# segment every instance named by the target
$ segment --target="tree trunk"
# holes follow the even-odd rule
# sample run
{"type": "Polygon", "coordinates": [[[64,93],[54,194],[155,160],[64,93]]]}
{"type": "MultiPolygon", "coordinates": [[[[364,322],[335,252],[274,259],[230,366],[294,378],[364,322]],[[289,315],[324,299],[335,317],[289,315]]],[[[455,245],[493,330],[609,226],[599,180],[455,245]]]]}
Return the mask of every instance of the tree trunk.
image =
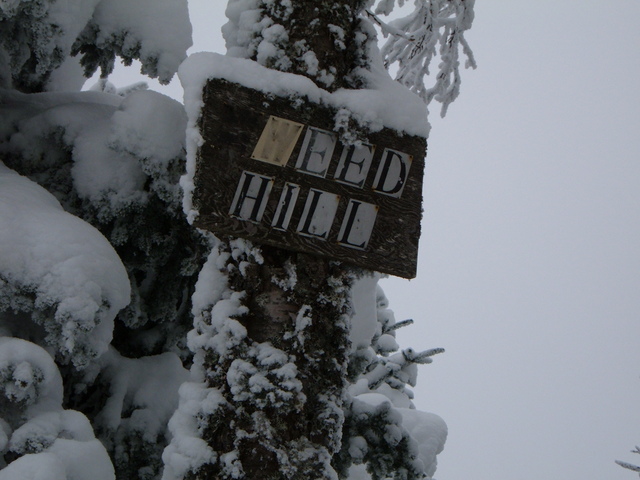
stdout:
{"type": "MultiPolygon", "coordinates": [[[[349,292],[354,274],[340,264],[304,254],[298,254],[271,247],[262,247],[259,252],[263,259],[260,263],[249,256],[240,256],[237,262],[231,254],[226,266],[231,290],[244,293],[243,302],[248,312],[237,319],[247,330],[244,346],[234,354],[223,358],[211,351],[205,361],[209,386],[221,391],[229,405],[214,422],[210,422],[204,437],[216,452],[237,452],[237,460],[246,479],[312,479],[337,478],[330,465],[331,457],[340,449],[343,419],[342,404],[346,386],[348,352],[349,292]],[[239,394],[237,385],[230,381],[230,374],[234,377],[240,363],[251,378],[246,383],[250,384],[258,377],[266,379],[273,387],[250,391],[257,398],[249,399],[239,394]],[[295,379],[277,372],[295,365],[295,379]],[[265,357],[284,356],[273,365],[265,365],[265,357]]],[[[194,478],[216,479],[232,477],[212,464],[194,478]]],[[[232,240],[222,242],[222,248],[227,249],[232,240]]]]}
{"type": "MultiPolygon", "coordinates": [[[[227,238],[219,246],[219,258],[226,259],[221,269],[227,275],[230,291],[244,293],[241,300],[244,310],[236,319],[246,330],[246,334],[226,356],[213,348],[205,348],[204,369],[208,387],[221,391],[225,404],[207,419],[203,437],[219,456],[218,462],[208,464],[192,474],[190,478],[207,479],[240,478],[256,480],[279,479],[336,479],[337,475],[331,466],[331,458],[340,448],[344,416],[342,408],[347,382],[347,362],[349,350],[349,297],[351,283],[357,274],[356,270],[320,257],[264,246],[257,252],[255,247],[227,238]],[[295,366],[293,378],[286,372],[295,366]]],[[[255,52],[254,59],[269,67],[306,76],[326,90],[358,86],[359,81],[353,70],[366,64],[362,46],[367,35],[359,35],[358,13],[362,6],[362,0],[325,1],[293,0],[289,2],[261,2],[261,12],[268,25],[281,24],[288,34],[276,40],[270,39],[279,53],[264,59],[255,52]]],[[[266,38],[258,32],[252,42],[255,47],[266,38]]]]}
{"type": "MultiPolygon", "coordinates": [[[[287,35],[268,40],[278,48],[278,52],[263,59],[256,53],[252,59],[260,61],[267,67],[298,74],[312,79],[318,85],[330,91],[345,87],[358,89],[361,85],[354,73],[355,68],[367,65],[366,50],[363,46],[367,38],[359,28],[360,24],[358,16],[364,5],[364,0],[319,1],[293,0],[289,2],[282,1],[270,2],[263,1],[261,6],[263,17],[285,27],[287,35]]],[[[265,40],[258,35],[256,41],[265,40]]]]}

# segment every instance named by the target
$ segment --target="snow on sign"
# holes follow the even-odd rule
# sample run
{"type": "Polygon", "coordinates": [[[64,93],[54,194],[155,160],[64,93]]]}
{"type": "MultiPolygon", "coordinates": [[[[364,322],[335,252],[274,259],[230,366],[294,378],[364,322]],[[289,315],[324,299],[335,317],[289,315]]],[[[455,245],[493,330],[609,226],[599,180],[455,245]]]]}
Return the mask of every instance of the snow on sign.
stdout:
{"type": "Polygon", "coordinates": [[[255,242],[322,256],[374,270],[407,278],[415,278],[421,215],[421,194],[426,142],[422,137],[402,135],[388,128],[366,135],[365,139],[352,145],[343,143],[335,128],[336,109],[300,98],[294,99],[269,95],[220,79],[211,79],[205,87],[200,129],[204,142],[198,151],[195,180],[194,205],[200,213],[193,225],[210,231],[249,239],[255,242]]]}

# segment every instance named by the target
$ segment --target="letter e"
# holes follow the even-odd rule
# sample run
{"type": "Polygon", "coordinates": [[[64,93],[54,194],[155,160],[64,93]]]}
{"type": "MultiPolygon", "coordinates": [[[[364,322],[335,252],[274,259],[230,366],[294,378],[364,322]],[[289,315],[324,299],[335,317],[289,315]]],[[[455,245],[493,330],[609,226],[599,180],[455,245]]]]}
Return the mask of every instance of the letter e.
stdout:
{"type": "Polygon", "coordinates": [[[312,127],[308,127],[296,164],[296,168],[302,172],[312,175],[321,177],[325,177],[331,160],[336,143],[336,136],[331,132],[312,127]]]}
{"type": "Polygon", "coordinates": [[[375,150],[375,146],[368,144],[363,144],[359,146],[351,145],[344,148],[334,177],[336,181],[362,188],[366,180],[372,161],[375,150]]]}

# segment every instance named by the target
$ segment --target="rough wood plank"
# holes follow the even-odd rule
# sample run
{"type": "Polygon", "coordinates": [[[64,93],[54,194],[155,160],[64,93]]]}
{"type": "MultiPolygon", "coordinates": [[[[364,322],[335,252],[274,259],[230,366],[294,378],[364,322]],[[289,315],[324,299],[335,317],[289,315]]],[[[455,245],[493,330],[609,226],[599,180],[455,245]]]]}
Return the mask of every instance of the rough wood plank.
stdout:
{"type": "Polygon", "coordinates": [[[426,142],[424,138],[398,134],[395,130],[387,129],[372,133],[362,132],[367,142],[377,146],[363,189],[337,182],[333,179],[344,145],[338,140],[326,177],[322,178],[297,171],[295,167],[305,134],[300,136],[287,164],[280,166],[252,159],[251,155],[271,115],[333,132],[335,124],[333,109],[301,99],[291,99],[267,96],[259,92],[222,80],[214,79],[206,85],[204,95],[205,103],[200,122],[201,132],[205,142],[198,152],[195,182],[194,203],[200,214],[194,225],[207,230],[249,239],[255,242],[322,256],[366,268],[407,278],[415,278],[422,211],[422,182],[426,142]],[[260,224],[243,220],[228,215],[243,170],[274,178],[273,187],[260,224]],[[301,235],[296,232],[310,188],[341,195],[334,223],[326,240],[322,240],[301,235]],[[372,234],[365,251],[338,244],[338,234],[350,199],[379,206],[372,234]],[[413,160],[401,197],[396,198],[373,191],[373,186],[383,153],[386,148],[410,154],[413,160]],[[285,181],[302,187],[287,231],[273,229],[271,225],[285,181]]]}

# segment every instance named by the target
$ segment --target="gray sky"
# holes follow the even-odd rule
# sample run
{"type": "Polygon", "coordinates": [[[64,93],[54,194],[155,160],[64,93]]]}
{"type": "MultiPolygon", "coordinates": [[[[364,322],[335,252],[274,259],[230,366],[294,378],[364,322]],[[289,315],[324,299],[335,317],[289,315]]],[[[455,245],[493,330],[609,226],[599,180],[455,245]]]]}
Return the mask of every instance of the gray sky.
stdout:
{"type": "Polygon", "coordinates": [[[465,72],[461,95],[442,123],[434,117],[426,168],[423,231],[418,278],[413,281],[390,280],[383,284],[398,318],[413,317],[419,326],[405,330],[405,341],[417,347],[419,330],[423,348],[443,346],[448,352],[422,371],[416,392],[417,406],[443,416],[450,428],[448,443],[439,460],[438,478],[451,480],[628,479],[636,475],[613,464],[613,459],[640,460],[628,451],[640,442],[640,320],[640,148],[639,121],[640,35],[640,2],[628,0],[599,1],[477,1],[475,23],[468,36],[480,68],[465,72]]]}
{"type": "MultiPolygon", "coordinates": [[[[628,453],[640,440],[640,222],[640,93],[640,2],[636,0],[528,0],[477,0],[475,23],[468,36],[480,68],[464,72],[462,92],[443,122],[434,104],[425,178],[423,231],[418,277],[412,281],[392,279],[382,282],[398,320],[414,317],[417,324],[400,332],[401,345],[424,349],[443,346],[448,351],[421,372],[415,398],[418,408],[440,414],[449,425],[449,438],[436,475],[440,480],[623,480],[635,475],[614,464],[615,459],[640,462],[640,456],[628,453]]],[[[220,36],[225,0],[191,0],[195,50],[225,51],[220,36]]]]}

